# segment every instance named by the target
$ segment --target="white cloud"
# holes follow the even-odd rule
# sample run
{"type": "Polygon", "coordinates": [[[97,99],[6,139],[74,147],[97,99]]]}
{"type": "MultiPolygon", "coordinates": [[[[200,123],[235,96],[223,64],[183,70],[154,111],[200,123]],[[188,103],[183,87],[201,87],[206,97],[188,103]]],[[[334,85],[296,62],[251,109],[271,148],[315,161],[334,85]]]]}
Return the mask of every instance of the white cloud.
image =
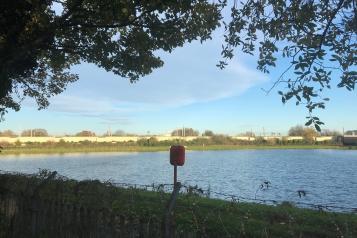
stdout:
{"type": "MultiPolygon", "coordinates": [[[[132,84],[127,80],[98,68],[94,65],[84,64],[75,67],[74,71],[79,74],[79,81],[70,86],[63,94],[53,98],[49,110],[91,117],[95,116],[107,120],[120,115],[123,121],[137,112],[150,111],[202,102],[206,102],[239,95],[248,89],[267,81],[267,76],[257,71],[254,66],[249,67],[240,61],[232,61],[225,70],[220,70],[215,66],[219,59],[220,47],[217,42],[212,41],[202,45],[195,43],[176,50],[171,54],[162,54],[165,65],[148,76],[143,78],[139,82],[132,84]]],[[[240,60],[252,61],[246,56],[242,56],[240,60]]]]}

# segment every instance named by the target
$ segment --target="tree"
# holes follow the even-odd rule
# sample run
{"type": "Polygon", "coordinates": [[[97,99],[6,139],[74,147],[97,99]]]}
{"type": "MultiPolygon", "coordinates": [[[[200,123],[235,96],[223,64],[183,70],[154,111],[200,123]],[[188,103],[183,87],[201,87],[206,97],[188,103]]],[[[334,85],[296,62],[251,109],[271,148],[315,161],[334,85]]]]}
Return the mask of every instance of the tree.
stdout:
{"type": "Polygon", "coordinates": [[[219,145],[230,145],[234,144],[234,139],[233,141],[232,137],[224,135],[217,135],[217,134],[213,136],[210,138],[210,142],[211,140],[212,144],[219,145]]]}
{"type": "Polygon", "coordinates": [[[315,141],[315,137],[318,136],[318,135],[317,131],[313,128],[309,127],[305,127],[307,128],[304,128],[303,137],[306,142],[313,143],[315,141]]]}
{"type": "Polygon", "coordinates": [[[184,128],[184,130],[182,129],[178,129],[174,130],[171,134],[173,136],[197,136],[199,135],[199,131],[195,130],[192,128],[184,128]]]}
{"type": "Polygon", "coordinates": [[[254,137],[255,137],[255,133],[251,131],[248,131],[244,133],[241,133],[241,136],[254,137]]]}
{"type": "MultiPolygon", "coordinates": [[[[332,86],[333,80],[339,78],[337,86],[349,90],[353,90],[357,81],[356,65],[357,61],[357,12],[355,0],[327,0],[323,1],[305,0],[292,0],[288,1],[278,0],[249,0],[239,4],[235,0],[231,12],[231,20],[225,22],[225,42],[222,53],[223,58],[217,66],[223,69],[234,55],[234,50],[237,46],[245,53],[259,55],[257,68],[265,73],[269,73],[272,67],[276,67],[279,56],[289,64],[275,82],[272,88],[266,91],[268,93],[279,84],[283,84],[285,92],[279,91],[283,104],[295,97],[297,105],[301,104],[305,105],[309,113],[306,126],[313,124],[319,132],[322,123],[319,118],[312,115],[313,110],[317,108],[325,109],[325,102],[329,100],[322,95],[323,90],[332,86]]],[[[227,1],[223,1],[226,6],[227,1]]]]}
{"type": "Polygon", "coordinates": [[[158,144],[158,141],[156,137],[149,137],[151,138],[146,139],[148,138],[144,138],[137,140],[136,144],[137,143],[140,146],[154,146],[158,144]]]}
{"type": "Polygon", "coordinates": [[[117,130],[112,134],[115,136],[125,136],[126,135],[125,131],[121,130],[117,130]]]}
{"type": "Polygon", "coordinates": [[[48,135],[48,134],[47,130],[43,129],[30,129],[22,131],[21,136],[28,137],[47,137],[48,135]]]}
{"type": "Polygon", "coordinates": [[[340,132],[335,130],[323,129],[320,133],[321,136],[340,136],[341,134],[340,132]]]}
{"type": "Polygon", "coordinates": [[[5,130],[1,132],[0,131],[0,136],[5,137],[16,137],[17,135],[11,130],[5,130]]]}
{"type": "Polygon", "coordinates": [[[81,137],[90,137],[95,136],[97,135],[93,132],[88,130],[84,130],[76,134],[76,136],[81,137]]]}
{"type": "Polygon", "coordinates": [[[317,131],[313,128],[309,127],[304,127],[300,125],[296,125],[298,126],[291,127],[288,134],[290,135],[288,136],[300,136],[304,138],[304,140],[310,143],[314,142],[316,136],[318,136],[318,135],[317,131]]]}
{"type": "Polygon", "coordinates": [[[2,117],[7,109],[19,110],[21,100],[25,97],[33,97],[37,102],[39,109],[45,108],[49,105],[48,98],[62,92],[68,84],[77,80],[78,76],[69,72],[70,67],[81,62],[93,63],[100,67],[113,72],[119,76],[128,78],[131,82],[135,82],[139,77],[149,74],[155,69],[163,65],[163,61],[153,53],[159,50],[169,52],[187,42],[199,39],[201,42],[210,38],[211,33],[218,25],[221,17],[219,5],[206,0],[157,1],[87,0],[68,0],[64,1],[46,0],[30,0],[24,1],[2,0],[0,6],[0,114],[2,117]],[[58,5],[64,10],[59,13],[53,9],[53,3],[58,5]]]}
{"type": "Polygon", "coordinates": [[[214,135],[213,131],[209,130],[205,130],[205,132],[201,135],[204,136],[209,136],[210,137],[214,136],[214,135]]]}
{"type": "Polygon", "coordinates": [[[295,97],[297,105],[304,104],[308,111],[306,126],[314,125],[319,132],[322,121],[312,113],[316,109],[324,109],[327,98],[323,97],[323,91],[334,83],[332,79],[339,79],[337,86],[353,91],[357,80],[356,64],[357,32],[356,0],[327,0],[323,1],[305,0],[247,0],[241,3],[236,0],[231,8],[231,19],[226,21],[221,16],[221,10],[233,1],[219,0],[217,4],[211,3],[207,0],[158,1],[82,0],[69,0],[65,1],[43,0],[15,1],[5,0],[1,2],[0,23],[1,27],[0,34],[0,113],[4,113],[8,107],[19,111],[21,98],[25,96],[35,97],[40,109],[48,106],[48,97],[62,92],[68,83],[77,80],[77,76],[69,72],[70,67],[81,62],[89,62],[135,82],[140,77],[163,65],[162,60],[153,53],[158,50],[171,52],[174,48],[196,39],[203,41],[210,38],[213,30],[223,21],[225,29],[225,40],[222,52],[223,59],[216,65],[223,69],[234,56],[234,49],[239,47],[242,52],[260,55],[256,67],[264,73],[269,73],[272,67],[279,65],[278,58],[289,63],[267,93],[280,84],[288,87],[282,91],[278,91],[284,104],[295,97]],[[54,1],[65,9],[58,15],[51,7],[54,1]],[[15,99],[15,94],[19,94],[20,100],[15,99]]]}
{"type": "Polygon", "coordinates": [[[194,128],[185,128],[184,132],[184,136],[199,136],[199,131],[197,130],[192,129],[194,128]]]}
{"type": "Polygon", "coordinates": [[[303,136],[304,134],[304,127],[300,125],[296,125],[296,126],[290,128],[288,134],[290,136],[303,136]]]}

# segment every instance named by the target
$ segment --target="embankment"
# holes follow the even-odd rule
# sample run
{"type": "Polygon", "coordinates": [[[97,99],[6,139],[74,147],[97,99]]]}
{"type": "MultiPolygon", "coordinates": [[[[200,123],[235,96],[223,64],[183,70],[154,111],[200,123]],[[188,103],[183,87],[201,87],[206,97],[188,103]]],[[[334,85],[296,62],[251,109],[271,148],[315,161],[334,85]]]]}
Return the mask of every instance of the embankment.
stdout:
{"type": "MultiPolygon", "coordinates": [[[[0,174],[0,237],[101,237],[161,237],[163,230],[163,218],[169,194],[165,193],[159,187],[153,187],[153,191],[147,191],[140,189],[116,187],[109,183],[102,183],[98,181],[76,181],[64,178],[56,174],[44,171],[34,176],[28,176],[17,174],[0,174]]],[[[232,202],[204,198],[195,193],[180,195],[177,201],[172,227],[178,237],[357,237],[357,215],[328,212],[297,208],[288,203],[275,206],[271,206],[248,203],[232,202]]]]}

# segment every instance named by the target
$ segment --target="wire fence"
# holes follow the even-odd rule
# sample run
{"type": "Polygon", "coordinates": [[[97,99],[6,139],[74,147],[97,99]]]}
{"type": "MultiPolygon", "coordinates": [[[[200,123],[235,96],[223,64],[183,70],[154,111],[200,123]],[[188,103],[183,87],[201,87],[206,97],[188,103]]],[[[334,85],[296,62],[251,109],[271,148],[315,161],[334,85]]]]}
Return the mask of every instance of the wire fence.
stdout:
{"type": "MultiPolygon", "coordinates": [[[[174,188],[174,184],[145,184],[123,183],[111,181],[73,181],[54,172],[46,172],[33,175],[13,172],[0,171],[0,215],[4,213],[10,223],[0,225],[0,237],[23,237],[27,234],[34,234],[26,237],[48,237],[40,234],[51,235],[52,238],[66,237],[161,237],[164,232],[162,216],[165,212],[170,194],[174,188]],[[9,179],[1,179],[2,175],[14,175],[9,179]],[[9,232],[2,235],[1,230],[9,232]],[[154,193],[147,193],[141,191],[149,191],[154,193]],[[1,229],[2,225],[7,229],[1,229]]],[[[257,208],[252,203],[266,204],[276,206],[286,203],[286,201],[246,197],[233,194],[218,192],[189,185],[184,183],[180,188],[181,195],[176,205],[174,218],[170,226],[176,237],[245,237],[250,231],[251,235],[257,230],[263,234],[271,232],[269,237],[274,237],[274,224],[289,224],[288,231],[291,237],[305,237],[299,235],[309,231],[301,231],[300,215],[291,211],[290,206],[282,206],[278,209],[264,208],[257,208]],[[263,226],[256,226],[257,219],[268,224],[263,226]],[[217,202],[213,200],[200,198],[216,198],[229,202],[217,202]],[[236,219],[233,225],[231,219],[236,219]]],[[[338,221],[338,216],[331,214],[329,222],[331,226],[336,226],[336,231],[343,232],[333,237],[353,237],[357,232],[357,224],[338,221]]],[[[356,208],[340,206],[295,202],[296,206],[326,211],[356,213],[356,208]]],[[[322,233],[315,233],[319,237],[327,237],[322,233]]],[[[270,189],[264,185],[259,189],[270,189]]],[[[325,232],[322,228],[315,232],[325,232]]]]}
{"type": "MultiPolygon", "coordinates": [[[[196,186],[198,185],[181,184],[181,188],[180,193],[187,194],[193,194],[198,196],[223,200],[236,203],[243,202],[249,202],[268,205],[273,205],[273,206],[286,203],[302,208],[306,208],[323,211],[339,212],[350,213],[357,213],[357,207],[331,204],[315,203],[301,201],[281,200],[271,199],[257,198],[257,191],[254,197],[249,197],[240,195],[214,191],[209,187],[206,189],[196,186]]],[[[161,183],[143,184],[129,183],[119,182],[112,180],[108,180],[103,182],[117,187],[123,188],[138,189],[155,192],[168,193],[172,193],[175,184],[167,183],[168,184],[161,183]]],[[[23,175],[30,177],[35,174],[26,174],[18,172],[0,170],[0,174],[4,174],[23,175]]],[[[258,190],[264,191],[268,190],[271,185],[269,181],[265,181],[258,186],[258,190]]],[[[301,190],[295,192],[302,199],[305,195],[305,191],[301,190]]],[[[56,175],[64,179],[67,179],[64,176],[56,175]]]]}
{"type": "MultiPolygon", "coordinates": [[[[227,201],[236,203],[243,202],[251,202],[260,204],[271,205],[277,205],[287,203],[294,205],[301,208],[307,208],[324,211],[340,212],[353,213],[357,213],[357,207],[342,206],[338,205],[324,204],[319,204],[300,201],[274,200],[276,199],[263,199],[254,197],[247,197],[239,195],[213,191],[210,188],[206,189],[201,188],[196,185],[181,184],[181,193],[188,194],[193,194],[204,197],[210,198],[221,199],[227,201]]],[[[112,184],[115,186],[125,188],[142,189],[148,191],[156,191],[162,192],[169,193],[173,190],[174,184],[146,184],[124,183],[114,182],[110,184],[112,184]]],[[[305,192],[301,190],[297,192],[298,196],[302,197],[301,193],[305,192]]]]}

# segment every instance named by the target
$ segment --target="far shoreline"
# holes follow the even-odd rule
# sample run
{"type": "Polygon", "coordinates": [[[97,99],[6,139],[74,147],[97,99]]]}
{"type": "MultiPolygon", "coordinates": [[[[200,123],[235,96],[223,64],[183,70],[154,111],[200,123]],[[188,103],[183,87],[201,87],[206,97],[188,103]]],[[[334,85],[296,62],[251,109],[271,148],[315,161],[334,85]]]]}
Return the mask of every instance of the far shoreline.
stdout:
{"type": "MultiPolygon", "coordinates": [[[[112,152],[160,152],[169,151],[170,146],[74,146],[72,147],[19,147],[3,148],[0,156],[11,155],[41,154],[56,154],[79,153],[89,153],[112,152]]],[[[190,146],[189,145],[185,147],[187,151],[212,151],[235,150],[282,150],[286,149],[297,150],[310,150],[323,149],[327,150],[331,149],[336,150],[357,150],[356,146],[325,145],[212,145],[200,146],[196,145],[190,146]]]]}

